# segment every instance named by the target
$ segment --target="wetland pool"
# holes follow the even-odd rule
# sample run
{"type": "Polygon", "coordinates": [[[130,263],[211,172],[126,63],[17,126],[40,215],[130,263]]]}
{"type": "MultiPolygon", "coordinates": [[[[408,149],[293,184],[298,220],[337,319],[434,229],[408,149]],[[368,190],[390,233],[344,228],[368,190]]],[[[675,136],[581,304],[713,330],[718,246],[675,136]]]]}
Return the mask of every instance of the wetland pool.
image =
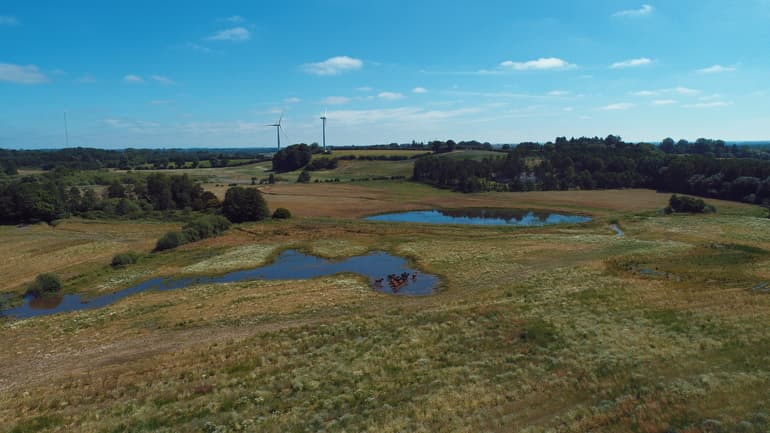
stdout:
{"type": "Polygon", "coordinates": [[[154,278],[116,292],[84,300],[79,294],[68,294],[61,296],[50,295],[43,297],[25,296],[23,305],[0,311],[0,315],[17,319],[105,307],[131,295],[147,291],[164,291],[180,289],[193,285],[225,283],[258,280],[299,280],[343,273],[352,273],[367,277],[371,288],[382,293],[417,296],[433,294],[439,283],[438,277],[424,273],[411,267],[406,259],[383,252],[373,252],[368,254],[335,261],[304,254],[295,250],[288,250],[281,253],[273,263],[251,269],[236,271],[217,276],[204,276],[181,278],[154,278]]]}
{"type": "Polygon", "coordinates": [[[500,225],[530,227],[537,227],[549,225],[583,223],[591,221],[591,217],[580,215],[575,215],[552,212],[514,209],[467,208],[465,209],[438,209],[389,213],[370,216],[364,219],[371,221],[392,222],[402,222],[432,224],[490,225],[500,225]]]}

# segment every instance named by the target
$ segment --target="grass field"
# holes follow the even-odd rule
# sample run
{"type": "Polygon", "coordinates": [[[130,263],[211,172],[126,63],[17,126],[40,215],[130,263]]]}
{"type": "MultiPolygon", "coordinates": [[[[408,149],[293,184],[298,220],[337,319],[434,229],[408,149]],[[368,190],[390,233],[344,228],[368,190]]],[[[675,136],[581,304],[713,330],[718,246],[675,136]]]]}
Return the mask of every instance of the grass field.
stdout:
{"type": "Polygon", "coordinates": [[[9,350],[0,351],[0,431],[167,432],[435,431],[480,432],[703,432],[726,431],[766,432],[770,427],[770,295],[750,289],[770,278],[770,222],[762,208],[713,200],[718,214],[698,216],[665,215],[659,212],[669,196],[645,190],[459,194],[407,182],[368,182],[340,184],[280,184],[262,188],[271,207],[287,206],[297,218],[287,221],[243,224],[218,237],[146,258],[136,266],[114,271],[107,267],[108,257],[118,246],[148,252],[155,235],[169,229],[167,224],[65,222],[54,228],[32,226],[34,237],[16,233],[24,229],[3,228],[1,277],[18,283],[3,285],[9,290],[41,270],[62,270],[68,286],[86,294],[116,289],[153,275],[216,273],[263,264],[285,248],[297,248],[325,257],[345,257],[379,249],[411,258],[421,270],[442,276],[442,286],[438,294],[414,299],[374,293],[355,275],[338,275],[307,281],[260,281],[198,286],[183,290],[135,295],[104,309],[0,323],[0,339],[9,350]],[[489,206],[568,210],[595,216],[589,224],[531,228],[435,226],[365,222],[357,218],[374,212],[435,207],[489,206]],[[74,264],[68,252],[87,235],[94,245],[74,264]],[[608,224],[617,219],[627,236],[617,237],[608,224]],[[35,262],[24,278],[15,275],[30,259],[35,262]]]}

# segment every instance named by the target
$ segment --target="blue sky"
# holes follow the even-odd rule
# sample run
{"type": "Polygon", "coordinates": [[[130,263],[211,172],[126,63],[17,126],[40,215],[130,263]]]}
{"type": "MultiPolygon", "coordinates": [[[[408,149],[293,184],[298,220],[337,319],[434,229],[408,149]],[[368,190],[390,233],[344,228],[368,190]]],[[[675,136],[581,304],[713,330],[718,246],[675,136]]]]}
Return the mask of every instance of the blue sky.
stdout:
{"type": "Polygon", "coordinates": [[[340,145],[419,141],[435,139],[477,140],[495,143],[550,140],[557,136],[618,134],[628,141],[708,137],[730,140],[770,139],[770,57],[766,52],[770,34],[770,0],[652,0],[516,1],[352,0],[217,2],[150,1],[110,2],[8,0],[0,4],[0,147],[31,148],[64,146],[63,115],[67,113],[71,146],[118,147],[250,147],[275,145],[275,132],[267,126],[284,113],[285,142],[321,141],[319,116],[328,109],[327,143],[340,145]]]}

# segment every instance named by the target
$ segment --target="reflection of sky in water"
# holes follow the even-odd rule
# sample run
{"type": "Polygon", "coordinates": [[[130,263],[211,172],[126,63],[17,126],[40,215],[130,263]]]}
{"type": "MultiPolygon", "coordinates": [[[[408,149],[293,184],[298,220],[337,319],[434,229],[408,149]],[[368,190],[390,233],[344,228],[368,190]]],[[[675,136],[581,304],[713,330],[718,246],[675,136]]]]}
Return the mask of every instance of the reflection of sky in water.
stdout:
{"type": "Polygon", "coordinates": [[[539,226],[559,224],[582,223],[590,221],[590,217],[575,215],[568,215],[553,213],[537,213],[530,211],[517,211],[477,209],[468,209],[466,210],[452,210],[444,211],[438,210],[412,211],[377,215],[366,218],[366,220],[392,222],[408,222],[434,224],[498,225],[529,226],[539,226]]]}
{"type": "Polygon", "coordinates": [[[83,301],[77,293],[48,298],[36,299],[31,296],[27,296],[23,305],[0,311],[0,315],[18,318],[25,318],[79,310],[100,308],[111,304],[130,295],[150,290],[161,291],[172,290],[198,284],[211,284],[264,279],[271,280],[307,279],[340,273],[352,273],[368,277],[370,285],[378,291],[403,295],[427,295],[433,293],[439,281],[437,277],[410,268],[406,259],[381,252],[374,252],[366,255],[353,257],[340,261],[332,261],[303,254],[293,250],[283,251],[274,263],[249,270],[238,271],[214,277],[205,276],[192,278],[175,279],[167,278],[155,278],[117,292],[83,301]],[[406,272],[411,276],[395,290],[388,285],[388,274],[400,275],[406,272]],[[410,278],[416,274],[417,278],[410,278]]]}

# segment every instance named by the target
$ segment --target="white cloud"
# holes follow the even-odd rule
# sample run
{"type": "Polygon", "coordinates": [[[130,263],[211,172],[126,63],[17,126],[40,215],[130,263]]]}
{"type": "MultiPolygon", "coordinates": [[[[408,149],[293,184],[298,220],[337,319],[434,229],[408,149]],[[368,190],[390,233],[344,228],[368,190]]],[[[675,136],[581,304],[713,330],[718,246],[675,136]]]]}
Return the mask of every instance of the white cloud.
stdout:
{"type": "Polygon", "coordinates": [[[416,88],[412,89],[412,92],[416,94],[424,94],[428,92],[424,87],[414,87],[416,88]]]}
{"type": "Polygon", "coordinates": [[[207,40],[226,41],[245,41],[250,39],[250,32],[246,29],[242,27],[235,27],[228,29],[222,30],[213,34],[207,38],[207,40]]]}
{"type": "Polygon", "coordinates": [[[44,83],[49,81],[48,77],[34,65],[20,65],[0,63],[0,81],[5,81],[22,84],[35,84],[44,83]]]}
{"type": "Polygon", "coordinates": [[[653,96],[657,95],[661,92],[656,91],[644,90],[631,93],[635,96],[643,96],[641,97],[653,96]]]}
{"type": "Polygon", "coordinates": [[[571,112],[575,110],[574,109],[573,107],[565,107],[564,106],[563,111],[567,112],[571,112]]]}
{"type": "Polygon", "coordinates": [[[622,17],[633,17],[648,16],[654,12],[654,7],[648,4],[643,4],[640,8],[636,9],[632,9],[619,11],[613,14],[613,16],[622,17]]]}
{"type": "Polygon", "coordinates": [[[20,24],[19,20],[16,17],[12,16],[0,16],[0,26],[15,26],[20,24]]]}
{"type": "Polygon", "coordinates": [[[371,92],[373,89],[371,87],[367,86],[364,86],[356,88],[357,91],[364,92],[371,92]]]}
{"type": "Polygon", "coordinates": [[[672,89],[667,89],[667,92],[668,91],[676,93],[683,95],[688,95],[693,96],[701,92],[699,90],[680,86],[672,89]]]}
{"type": "Polygon", "coordinates": [[[244,18],[238,15],[234,15],[232,16],[220,19],[219,21],[223,22],[227,22],[235,24],[244,22],[245,20],[244,18]]]}
{"type": "Polygon", "coordinates": [[[164,76],[158,75],[153,75],[151,78],[157,82],[162,83],[160,84],[168,85],[175,84],[175,82],[169,78],[164,76]]]}
{"type": "Polygon", "coordinates": [[[547,93],[548,96],[565,96],[569,94],[569,92],[568,91],[558,90],[554,90],[547,93]]]}
{"type": "Polygon", "coordinates": [[[185,44],[186,47],[194,51],[206,54],[210,54],[216,52],[210,48],[194,43],[189,43],[185,44]]]}
{"type": "Polygon", "coordinates": [[[75,83],[82,84],[89,84],[97,82],[96,78],[88,74],[87,74],[80,77],[74,81],[75,83]]]}
{"type": "Polygon", "coordinates": [[[127,83],[144,83],[144,81],[140,76],[132,74],[130,74],[123,77],[123,81],[127,83]]]}
{"type": "Polygon", "coordinates": [[[705,74],[712,74],[728,72],[736,71],[738,69],[733,66],[724,66],[717,64],[711,66],[697,70],[698,73],[705,74]]]}
{"type": "Polygon", "coordinates": [[[301,102],[302,101],[300,98],[296,97],[290,97],[285,99],[284,98],[284,102],[288,104],[292,104],[301,102]]]}
{"type": "Polygon", "coordinates": [[[603,107],[601,107],[601,110],[610,111],[627,110],[634,107],[634,104],[628,103],[622,102],[624,103],[615,103],[607,105],[603,107]]]}
{"type": "Polygon", "coordinates": [[[341,96],[332,96],[324,98],[321,102],[324,104],[329,105],[338,105],[345,104],[350,102],[350,98],[345,97],[341,96]]]}
{"type": "Polygon", "coordinates": [[[523,70],[554,70],[571,68],[575,66],[562,59],[553,57],[541,58],[524,62],[505,61],[500,64],[501,67],[520,71],[523,70]]]}
{"type": "Polygon", "coordinates": [[[615,69],[636,67],[648,65],[653,62],[651,59],[644,57],[640,58],[637,58],[613,63],[609,68],[615,69]]]}
{"type": "Polygon", "coordinates": [[[394,92],[382,92],[377,95],[379,99],[394,101],[392,100],[397,100],[402,99],[405,97],[403,94],[394,92]]]}
{"type": "Polygon", "coordinates": [[[732,103],[723,101],[715,101],[713,102],[703,102],[692,104],[683,105],[683,107],[688,108],[712,108],[725,107],[733,104],[732,103]]]}
{"type": "Polygon", "coordinates": [[[660,99],[658,100],[654,100],[653,103],[655,105],[670,105],[675,104],[678,102],[676,100],[670,99],[660,99]]]}
{"type": "Polygon", "coordinates": [[[329,118],[334,118],[335,123],[352,125],[359,124],[381,124],[387,122],[403,123],[410,122],[421,122],[438,121],[451,118],[459,117],[479,112],[479,108],[471,108],[441,111],[439,110],[427,111],[422,108],[416,107],[403,107],[399,108],[364,110],[343,110],[331,111],[327,114],[329,118]]]}
{"type": "Polygon", "coordinates": [[[333,75],[337,75],[344,72],[352,71],[361,69],[363,65],[363,61],[359,59],[353,58],[346,56],[337,56],[328,59],[322,62],[314,63],[309,63],[302,66],[303,70],[308,73],[324,76],[333,75]]]}

